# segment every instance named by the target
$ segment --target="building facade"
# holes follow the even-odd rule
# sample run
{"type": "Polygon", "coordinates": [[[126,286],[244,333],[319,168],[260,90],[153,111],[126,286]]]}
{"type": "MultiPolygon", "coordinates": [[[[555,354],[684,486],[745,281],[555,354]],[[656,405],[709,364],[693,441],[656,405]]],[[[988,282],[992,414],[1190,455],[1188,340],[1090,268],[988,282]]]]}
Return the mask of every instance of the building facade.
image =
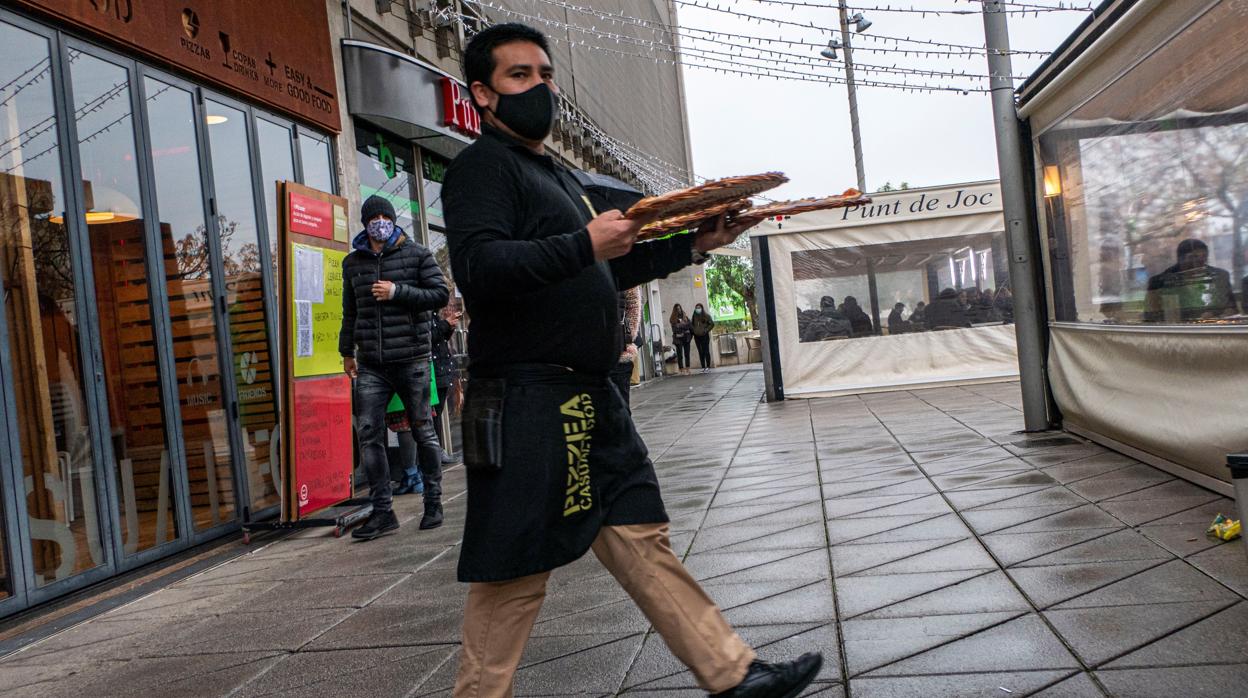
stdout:
{"type": "MultiPolygon", "coordinates": [[[[262,3],[17,0],[0,9],[0,267],[4,306],[0,328],[0,617],[30,607],[237,530],[241,521],[276,516],[282,490],[278,460],[279,387],[274,263],[279,210],[276,181],[288,180],[347,197],[356,221],[362,198],[377,192],[394,200],[403,225],[447,262],[438,197],[445,165],[472,139],[475,126],[457,63],[466,32],[488,20],[466,6],[295,0],[262,3]]],[[[671,187],[689,159],[678,68],[635,73],[579,54],[575,47],[556,56],[568,97],[552,149],[571,166],[612,173],[648,191],[671,187]],[[666,86],[653,104],[628,101],[645,79],[666,86]]],[[[670,5],[646,2],[636,12],[671,20],[670,5]]]]}

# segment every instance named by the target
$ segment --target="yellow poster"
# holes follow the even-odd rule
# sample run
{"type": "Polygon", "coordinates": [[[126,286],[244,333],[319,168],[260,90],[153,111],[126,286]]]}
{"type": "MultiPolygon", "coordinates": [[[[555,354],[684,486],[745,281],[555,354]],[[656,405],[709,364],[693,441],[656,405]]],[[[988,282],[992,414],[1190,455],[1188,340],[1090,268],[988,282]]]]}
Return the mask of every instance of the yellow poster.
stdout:
{"type": "Polygon", "coordinates": [[[291,316],[291,336],[294,342],[294,378],[342,373],[343,368],[338,342],[342,319],[342,296],[343,292],[342,263],[348,252],[292,243],[290,258],[291,267],[289,276],[294,307],[291,316]]]}

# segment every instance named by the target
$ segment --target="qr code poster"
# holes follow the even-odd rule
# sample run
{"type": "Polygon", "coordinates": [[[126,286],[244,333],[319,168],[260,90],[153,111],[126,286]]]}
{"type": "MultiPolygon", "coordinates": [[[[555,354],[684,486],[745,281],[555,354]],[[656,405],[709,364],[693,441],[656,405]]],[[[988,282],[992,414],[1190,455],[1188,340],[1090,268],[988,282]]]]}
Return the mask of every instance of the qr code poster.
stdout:
{"type": "Polygon", "coordinates": [[[312,301],[294,301],[296,326],[296,357],[310,357],[314,354],[312,301]]]}

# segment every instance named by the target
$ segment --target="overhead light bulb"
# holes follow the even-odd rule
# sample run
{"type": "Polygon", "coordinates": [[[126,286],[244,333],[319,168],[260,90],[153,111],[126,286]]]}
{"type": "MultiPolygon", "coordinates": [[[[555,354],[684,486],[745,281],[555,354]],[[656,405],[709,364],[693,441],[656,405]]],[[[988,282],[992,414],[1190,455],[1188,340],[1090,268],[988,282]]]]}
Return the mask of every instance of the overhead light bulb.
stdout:
{"type": "Polygon", "coordinates": [[[860,33],[865,32],[868,28],[872,26],[872,22],[866,19],[862,13],[858,11],[850,20],[855,23],[855,32],[860,33]]]}

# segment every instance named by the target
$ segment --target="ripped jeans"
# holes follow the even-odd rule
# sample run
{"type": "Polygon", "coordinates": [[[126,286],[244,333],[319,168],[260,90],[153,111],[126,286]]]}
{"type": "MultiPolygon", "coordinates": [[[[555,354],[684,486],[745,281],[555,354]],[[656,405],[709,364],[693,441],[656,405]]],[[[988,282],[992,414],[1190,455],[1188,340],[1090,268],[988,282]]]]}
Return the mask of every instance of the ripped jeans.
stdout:
{"type": "MultiPolygon", "coordinates": [[[[403,402],[415,436],[433,435],[430,407],[430,375],[427,361],[414,361],[381,366],[359,363],[354,388],[354,416],[360,454],[360,464],[369,482],[371,502],[375,511],[383,512],[392,509],[392,491],[386,447],[387,435],[385,413],[392,396],[397,394],[403,402]]],[[[425,488],[425,499],[439,499],[441,491],[441,467],[439,458],[419,457],[425,488]]]]}

